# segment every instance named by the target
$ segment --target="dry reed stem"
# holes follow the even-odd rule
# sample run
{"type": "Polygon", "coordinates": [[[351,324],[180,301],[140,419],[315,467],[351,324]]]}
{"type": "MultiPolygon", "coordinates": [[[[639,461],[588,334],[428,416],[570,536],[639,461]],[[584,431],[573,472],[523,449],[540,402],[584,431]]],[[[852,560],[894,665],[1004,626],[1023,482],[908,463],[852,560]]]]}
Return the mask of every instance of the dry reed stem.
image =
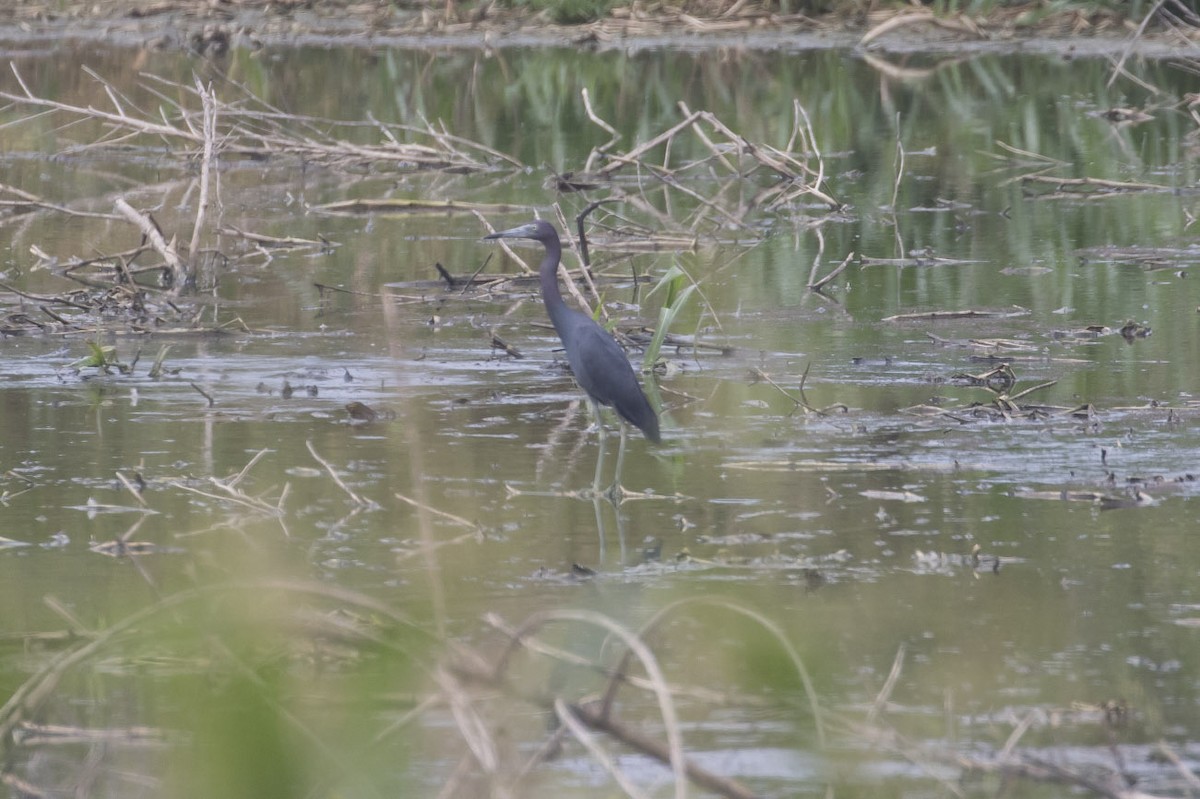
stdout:
{"type": "MultiPolygon", "coordinates": [[[[705,146],[720,163],[730,172],[736,174],[739,172],[738,168],[725,157],[725,156],[706,134],[699,127],[695,128],[698,137],[705,146]]],[[[685,116],[689,116],[693,113],[683,100],[677,102],[677,106],[685,116]]]]}
{"type": "Polygon", "coordinates": [[[574,737],[591,755],[612,778],[624,793],[633,799],[649,799],[625,773],[591,733],[589,727],[581,721],[572,708],[560,697],[555,697],[553,707],[557,718],[574,737]]]}
{"type": "MultiPolygon", "coordinates": [[[[568,705],[573,716],[590,728],[604,732],[631,749],[668,764],[672,762],[671,746],[659,737],[646,734],[617,720],[597,709],[594,703],[576,703],[568,705]]],[[[713,773],[684,757],[683,764],[687,777],[695,784],[729,799],[751,799],[755,794],[736,781],[713,773]]],[[[470,668],[458,667],[464,678],[492,687],[505,685],[502,674],[505,669],[502,662],[498,668],[489,667],[482,671],[477,667],[470,668]]],[[[522,633],[521,629],[514,630],[501,622],[495,626],[510,634],[510,652],[516,645],[527,649],[528,633],[522,633]]],[[[561,727],[532,759],[526,765],[518,775],[518,781],[536,764],[561,733],[561,727]]],[[[520,696],[537,706],[553,709],[555,698],[539,694],[520,696]]],[[[652,675],[644,680],[649,690],[654,691],[657,684],[652,675]]],[[[597,663],[583,660],[582,666],[604,670],[597,663]]],[[[566,662],[581,660],[568,654],[566,662]]],[[[508,657],[507,652],[501,655],[502,661],[508,657]]]]}
{"type": "MultiPolygon", "coordinates": [[[[659,737],[646,734],[621,722],[609,715],[602,714],[588,705],[576,705],[572,706],[576,716],[590,727],[604,732],[631,748],[665,763],[669,762],[670,750],[659,737]]],[[[688,778],[701,788],[729,799],[756,799],[757,794],[734,779],[724,777],[706,769],[685,758],[684,765],[688,778]]]]}
{"type": "Polygon", "coordinates": [[[65,620],[70,628],[72,635],[83,637],[91,637],[95,632],[80,620],[72,610],[68,609],[64,603],[52,595],[44,595],[43,602],[47,607],[65,620]]]}
{"type": "Polygon", "coordinates": [[[312,456],[326,471],[334,481],[336,485],[344,491],[356,505],[366,508],[376,506],[373,501],[365,499],[350,489],[340,477],[332,465],[318,453],[310,440],[306,440],[305,443],[308,450],[312,456]]]}
{"type": "Polygon", "coordinates": [[[210,176],[215,153],[215,145],[217,118],[217,103],[210,82],[206,87],[197,77],[195,83],[197,92],[201,99],[203,115],[202,119],[203,153],[201,163],[200,192],[191,241],[188,252],[193,274],[198,267],[197,258],[199,251],[200,239],[209,203],[209,194],[210,176]]]}
{"type": "Polygon", "coordinates": [[[119,215],[109,213],[80,211],[58,204],[49,202],[31,193],[6,184],[0,183],[0,193],[7,193],[17,196],[19,200],[0,200],[0,207],[19,209],[29,207],[58,212],[77,217],[117,220],[125,218],[119,215]]]}
{"type": "Polygon", "coordinates": [[[1163,6],[1166,0],[1157,0],[1145,15],[1136,29],[1132,34],[1114,65],[1113,71],[1106,83],[1106,88],[1111,88],[1118,76],[1125,74],[1124,65],[1137,41],[1142,37],[1150,21],[1163,6]]]}
{"type": "MultiPolygon", "coordinates": [[[[812,281],[810,276],[810,281],[807,287],[810,291],[818,292],[822,291],[823,287],[833,280],[847,268],[854,258],[856,253],[852,251],[843,259],[843,261],[828,274],[816,281],[812,281]]],[[[814,274],[818,264],[814,263],[814,270],[812,274],[814,274]]]]}
{"type": "Polygon", "coordinates": [[[115,474],[124,487],[130,492],[142,507],[148,507],[148,504],[141,492],[121,471],[116,471],[115,474]]]}
{"type": "Polygon", "coordinates": [[[897,112],[895,122],[896,130],[895,151],[896,155],[895,164],[895,172],[892,196],[890,205],[893,215],[897,210],[898,196],[904,172],[905,164],[905,154],[901,134],[900,120],[901,120],[899,112],[897,112]]]}
{"type": "MultiPolygon", "coordinates": [[[[1060,187],[1085,187],[1092,186],[1111,190],[1115,193],[1130,191],[1175,191],[1172,187],[1160,184],[1137,182],[1121,181],[1099,178],[1086,177],[1082,178],[1067,178],[1044,175],[1022,176],[1022,181],[1050,184],[1060,187]]],[[[1078,196],[1079,192],[1062,192],[1068,196],[1078,196]]]]}
{"type": "Polygon", "coordinates": [[[750,225],[714,202],[704,197],[699,193],[681,184],[669,171],[653,167],[648,165],[644,165],[648,172],[668,186],[694,199],[702,206],[709,208],[720,216],[724,217],[726,221],[735,226],[758,235],[757,231],[750,225]]]}
{"type": "Polygon", "coordinates": [[[217,233],[236,236],[258,245],[276,248],[303,248],[307,247],[332,248],[340,246],[337,242],[330,241],[322,237],[318,239],[308,239],[291,236],[279,237],[245,231],[233,225],[229,225],[218,229],[217,233]]]}
{"type": "Polygon", "coordinates": [[[278,519],[286,536],[287,530],[284,520],[284,504],[290,489],[290,484],[285,484],[276,503],[271,504],[258,497],[250,496],[236,487],[247,475],[250,469],[271,450],[263,449],[258,452],[237,474],[225,479],[209,476],[208,481],[224,493],[220,494],[200,490],[177,480],[167,481],[166,485],[174,487],[212,499],[230,502],[268,517],[278,519]]]}
{"type": "Polygon", "coordinates": [[[1200,793],[1200,778],[1182,761],[1177,753],[1164,742],[1160,742],[1157,748],[1158,752],[1175,766],[1177,771],[1193,793],[1200,793]]]}
{"type": "Polygon", "coordinates": [[[404,502],[416,508],[424,508],[427,512],[435,515],[459,525],[467,528],[477,533],[481,532],[481,528],[479,524],[468,520],[464,518],[421,503],[400,493],[395,493],[394,496],[404,502]]]}
{"type": "Polygon", "coordinates": [[[704,112],[694,112],[677,124],[630,151],[622,155],[609,154],[610,162],[596,171],[598,175],[608,176],[627,165],[638,164],[641,156],[655,147],[669,141],[680,132],[694,125],[702,116],[704,112]]]}
{"type": "MultiPolygon", "coordinates": [[[[499,243],[504,252],[518,265],[523,275],[532,275],[533,271],[528,265],[512,248],[510,244],[511,240],[507,239],[497,239],[495,243],[499,243]]],[[[496,228],[489,222],[481,212],[475,209],[471,209],[471,213],[477,218],[484,227],[488,234],[497,232],[496,228]]]]}
{"type": "Polygon", "coordinates": [[[885,708],[888,701],[901,673],[906,653],[906,645],[902,642],[897,650],[889,674],[867,713],[866,724],[873,725],[881,711],[885,708]]]}
{"type": "Polygon", "coordinates": [[[588,90],[585,86],[581,91],[585,112],[592,122],[607,132],[611,137],[609,141],[597,147],[593,147],[585,164],[584,173],[590,173],[594,168],[595,159],[606,154],[610,148],[620,141],[621,135],[608,123],[597,115],[592,106],[588,90]]]}
{"type": "MultiPolygon", "coordinates": [[[[526,634],[521,640],[522,647],[531,652],[574,666],[591,670],[610,679],[615,677],[640,690],[652,691],[654,687],[652,681],[634,674],[621,673],[615,668],[605,666],[599,662],[546,643],[537,637],[526,634]]],[[[685,697],[706,703],[727,705],[733,703],[754,704],[757,698],[744,695],[736,695],[699,686],[689,686],[671,685],[672,695],[685,697]]],[[[517,630],[497,614],[488,612],[483,617],[484,622],[511,640],[517,635],[517,630]]]]}
{"type": "MultiPolygon", "coordinates": [[[[636,635],[635,640],[642,641],[676,612],[694,605],[708,605],[726,610],[745,617],[755,622],[773,637],[788,656],[800,679],[813,712],[814,725],[819,745],[824,749],[826,742],[822,714],[815,687],[802,659],[781,628],[777,624],[758,612],[726,600],[707,597],[694,597],[676,601],[661,609],[645,623],[636,635]]],[[[620,683],[614,674],[602,703],[602,715],[606,715],[610,710],[620,683]]],[[[623,674],[631,656],[638,653],[628,649],[616,673],[623,674]]]]}
{"type": "MultiPolygon", "coordinates": [[[[225,148],[247,155],[295,155],[328,164],[389,163],[401,167],[484,169],[488,164],[464,153],[457,145],[465,145],[490,157],[501,159],[515,166],[523,166],[515,159],[487,147],[438,130],[428,123],[424,129],[402,126],[391,127],[429,137],[435,145],[402,143],[389,133],[387,144],[360,145],[333,138],[314,124],[308,124],[311,136],[291,134],[281,126],[286,123],[295,126],[310,122],[306,117],[285,114],[271,107],[246,90],[249,98],[266,111],[257,111],[218,102],[210,89],[175,84],[152,75],[146,76],[200,100],[202,108],[200,129],[191,122],[194,111],[186,109],[175,99],[159,92],[161,122],[151,119],[148,112],[139,118],[125,109],[133,104],[121,98],[109,84],[92,71],[87,73],[101,83],[115,111],[105,111],[89,106],[77,106],[36,96],[25,82],[14,62],[10,64],[22,93],[0,92],[0,98],[18,104],[105,122],[111,126],[110,135],[88,146],[111,145],[139,135],[155,136],[170,141],[180,141],[203,150],[205,146],[204,116],[211,118],[214,126],[212,139],[223,139],[225,148]],[[222,133],[215,126],[218,116],[230,119],[230,126],[222,133]],[[212,103],[211,114],[203,108],[206,95],[212,103]],[[180,120],[176,124],[166,114],[171,108],[180,120]]],[[[360,124],[320,120],[322,126],[360,124]]]]}
{"type": "Polygon", "coordinates": [[[1016,147],[996,139],[995,143],[998,147],[1012,154],[1031,159],[1040,163],[1065,167],[1070,165],[1068,162],[1057,159],[1035,152],[1016,147]]]}
{"type": "Polygon", "coordinates": [[[487,726],[479,714],[474,709],[470,695],[457,678],[446,669],[438,667],[434,672],[433,677],[455,720],[457,727],[480,770],[490,777],[497,773],[499,766],[499,757],[496,745],[487,726]]]}
{"type": "Polygon", "coordinates": [[[537,612],[526,618],[516,630],[516,634],[493,665],[491,677],[496,683],[500,681],[512,656],[523,637],[548,624],[572,621],[599,627],[620,639],[627,648],[626,659],[636,657],[652,683],[667,738],[666,755],[674,777],[675,799],[685,799],[687,792],[686,771],[681,734],[672,696],[656,657],[638,636],[604,615],[593,611],[564,609],[537,612]]]}

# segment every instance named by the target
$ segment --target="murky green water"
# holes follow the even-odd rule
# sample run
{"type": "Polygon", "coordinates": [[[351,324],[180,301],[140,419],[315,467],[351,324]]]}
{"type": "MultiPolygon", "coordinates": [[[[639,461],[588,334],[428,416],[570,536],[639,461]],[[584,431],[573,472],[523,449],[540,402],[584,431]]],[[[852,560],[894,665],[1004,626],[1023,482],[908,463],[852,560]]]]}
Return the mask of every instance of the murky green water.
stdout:
{"type": "MultiPolygon", "coordinates": [[[[410,617],[420,629],[495,653],[502,639],[480,619],[491,612],[513,625],[541,610],[592,609],[635,628],[674,600],[719,597],[759,611],[781,627],[806,661],[824,706],[852,718],[875,700],[901,647],[907,658],[890,696],[890,721],[915,740],[991,751],[1032,713],[1023,746],[1140,775],[1145,790],[1170,789],[1174,766],[1155,767],[1146,746],[1165,739],[1187,760],[1197,756],[1197,514],[1200,393],[1194,121],[1176,105],[1195,80],[1167,63],[1136,64],[1137,76],[1162,94],[1119,80],[1102,60],[990,55],[947,60],[910,55],[903,80],[846,51],[265,50],[207,63],[160,53],[65,49],[15,58],[33,93],[72,104],[112,107],[85,64],[143,110],[185,94],[146,75],[187,83],[196,70],[230,103],[248,91],[282,113],[419,126],[428,120],[527,164],[464,174],[224,156],[207,247],[234,256],[254,249],[227,229],[336,243],[218,265],[201,315],[212,335],[101,336],[133,374],[71,367],[88,353],[87,334],[5,337],[0,432],[6,548],[0,555],[0,632],[7,640],[0,678],[6,696],[65,646],[29,637],[51,631],[96,632],[186,590],[214,592],[171,606],[75,665],[29,720],[94,729],[154,727],[175,743],[115,740],[9,746],[9,773],[53,793],[83,785],[90,794],[437,794],[466,752],[449,708],[434,708],[375,748],[364,743],[418,702],[429,681],[367,653],[344,660],[328,613],[383,624],[374,611],[260,581],[356,590],[410,617]],[[539,301],[527,285],[488,291],[437,288],[436,262],[456,276],[517,270],[471,214],[329,215],[311,209],[326,202],[381,197],[519,204],[528,210],[486,216],[498,228],[560,208],[571,220],[589,201],[620,192],[627,198],[592,215],[606,225],[695,229],[695,246],[632,254],[594,242],[607,311],[623,325],[654,324],[662,296],[630,278],[681,267],[699,288],[672,330],[729,351],[664,349],[668,370],[652,379],[664,412],[664,445],[631,439],[623,483],[639,496],[617,507],[568,495],[590,484],[597,446],[579,392],[559,365],[539,301]],[[750,141],[786,148],[797,100],[809,114],[836,213],[808,196],[774,206],[762,199],[779,180],[759,170],[732,177],[696,137],[679,138],[671,163],[706,160],[680,177],[689,195],[634,167],[587,194],[557,194],[545,184],[552,172],[578,171],[608,135],[587,118],[582,89],[628,150],[681,120],[679,104],[711,112],[750,141]],[[312,602],[316,644],[275,644],[290,600],[312,602]],[[1096,188],[1021,180],[1031,174],[1157,184],[1168,188],[1084,196],[1096,188]],[[1017,379],[1006,414],[989,391],[960,383],[1007,361],[1017,379]],[[1129,722],[1111,729],[1081,709],[1125,701],[1129,722]],[[823,275],[852,256],[822,296],[807,290],[813,264],[823,275]],[[1114,124],[1103,113],[1117,107],[1151,108],[1141,124],[1114,124]],[[358,401],[381,413],[375,424],[351,425],[343,407],[358,401]],[[971,310],[994,317],[889,319],[898,315],[971,310]],[[99,546],[119,539],[153,546],[133,557],[99,546]],[[116,475],[145,480],[143,508],[116,475]],[[490,346],[493,332],[527,357],[514,359],[490,346]],[[1127,745],[1131,763],[1115,765],[1108,743],[1127,745]],[[313,456],[305,442],[337,470],[343,489],[313,456]],[[258,580],[250,592],[205,587],[258,580]],[[147,374],[165,344],[164,375],[147,374]]],[[[732,695],[763,692],[780,700],[760,706],[681,698],[685,748],[706,766],[770,795],[919,793],[935,784],[927,773],[848,735],[821,755],[798,683],[776,647],[736,614],[698,609],[655,641],[669,681],[732,695]]],[[[123,196],[187,243],[195,210],[194,166],[150,140],[90,150],[103,128],[45,116],[5,128],[3,182],[50,201],[105,213],[123,196]]],[[[15,212],[2,217],[3,283],[40,297],[80,288],[34,258],[34,247],[63,262],[136,247],[139,233],[122,221],[15,212]]],[[[612,795],[612,784],[576,744],[537,770],[519,795],[612,795]]],[[[524,705],[504,725],[505,762],[523,763],[547,736],[547,718],[524,705]]],[[[529,655],[517,680],[577,697],[571,680],[529,655]]],[[[601,635],[567,627],[546,640],[593,655],[601,635]]],[[[628,772],[665,795],[669,772],[632,756],[628,772]]],[[[652,708],[631,700],[624,713],[660,735],[652,708]]],[[[415,633],[403,642],[431,661],[445,646],[415,633]]],[[[6,295],[8,313],[38,315],[39,301],[6,295]]],[[[343,134],[373,143],[379,132],[368,124],[343,134]]],[[[5,124],[31,111],[6,108],[5,124]]]]}

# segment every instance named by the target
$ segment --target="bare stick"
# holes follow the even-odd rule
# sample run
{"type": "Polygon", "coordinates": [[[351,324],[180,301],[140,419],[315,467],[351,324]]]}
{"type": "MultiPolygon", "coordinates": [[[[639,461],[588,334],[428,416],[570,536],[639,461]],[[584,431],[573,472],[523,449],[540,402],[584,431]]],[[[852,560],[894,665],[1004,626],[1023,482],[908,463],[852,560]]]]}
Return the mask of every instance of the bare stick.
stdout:
{"type": "Polygon", "coordinates": [[[896,118],[896,167],[891,205],[893,212],[895,212],[898,199],[898,194],[903,176],[905,164],[905,155],[901,136],[900,125],[900,115],[897,111],[896,118]]]}
{"type": "Polygon", "coordinates": [[[1010,734],[1003,747],[997,756],[997,760],[1003,762],[1010,759],[1019,741],[1031,727],[1041,711],[1031,711],[1024,716],[1010,734]]]}
{"type": "Polygon", "coordinates": [[[1085,177],[1081,178],[1063,178],[1047,175],[1031,175],[1021,178],[1026,182],[1034,182],[1052,184],[1060,187],[1069,186],[1077,186],[1081,187],[1094,186],[1106,189],[1136,191],[1172,191],[1172,187],[1160,184],[1137,182],[1118,181],[1109,179],[1085,177]]]}
{"type": "MultiPolygon", "coordinates": [[[[507,239],[499,239],[498,242],[506,253],[517,263],[521,270],[522,274],[529,275],[532,271],[526,262],[513,251],[507,239]]],[[[489,223],[480,211],[472,208],[472,212],[483,225],[489,234],[496,232],[495,228],[489,223]]]]}
{"type": "Polygon", "coordinates": [[[446,700],[458,729],[480,769],[486,774],[492,775],[497,772],[499,765],[499,756],[496,743],[482,718],[472,705],[471,699],[464,687],[451,672],[443,668],[434,670],[433,676],[446,700]]]}
{"type": "Polygon", "coordinates": [[[895,656],[889,675],[868,712],[866,722],[868,724],[874,724],[876,718],[888,701],[901,672],[906,653],[906,644],[901,643],[895,656]]]}
{"type": "Polygon", "coordinates": [[[459,525],[475,531],[479,531],[479,525],[464,518],[418,502],[417,501],[399,493],[395,493],[394,496],[404,502],[414,507],[421,508],[433,514],[459,525]]]}
{"type": "MultiPolygon", "coordinates": [[[[625,643],[629,656],[634,657],[641,663],[646,675],[654,684],[654,690],[661,715],[667,744],[664,748],[659,741],[660,753],[665,749],[663,761],[669,763],[673,774],[676,799],[682,799],[686,796],[685,763],[680,729],[673,699],[656,657],[641,638],[602,614],[587,610],[561,609],[537,612],[528,617],[517,630],[514,638],[501,654],[494,667],[492,679],[500,680],[521,638],[552,622],[577,622],[602,628],[625,643]]],[[[594,714],[612,723],[607,706],[601,714],[594,714]]]]}
{"type": "Polygon", "coordinates": [[[206,87],[196,78],[196,89],[201,99],[203,112],[203,132],[204,142],[200,181],[200,192],[196,217],[189,249],[189,257],[195,270],[201,234],[209,202],[210,171],[214,155],[216,131],[217,107],[211,84],[206,87]]]}
{"type": "MultiPolygon", "coordinates": [[[[696,128],[696,132],[701,141],[717,159],[731,172],[735,174],[739,172],[738,168],[725,157],[725,156],[700,128],[696,128]]],[[[691,115],[691,110],[684,101],[680,101],[676,104],[684,114],[691,115]]]]}
{"type": "Polygon", "coordinates": [[[1194,793],[1200,790],[1200,779],[1180,758],[1165,742],[1160,742],[1157,748],[1157,752],[1172,763],[1185,781],[1190,787],[1194,793]]]}
{"type": "Polygon", "coordinates": [[[78,211],[62,205],[48,202],[37,196],[6,184],[0,183],[0,192],[9,193],[19,197],[19,200],[0,200],[0,206],[20,209],[29,208],[39,208],[81,217],[108,219],[120,219],[121,217],[112,214],[97,212],[78,211]]]}
{"type": "Polygon", "coordinates": [[[818,241],[818,248],[811,267],[807,287],[812,289],[820,263],[823,258],[825,246],[825,241],[822,227],[819,226],[814,230],[818,241]]]}
{"type": "Polygon", "coordinates": [[[315,460],[323,466],[334,481],[356,504],[364,507],[373,504],[370,500],[365,500],[346,485],[336,472],[332,465],[318,454],[310,440],[306,440],[306,446],[315,460]]]}
{"type": "Polygon", "coordinates": [[[208,407],[212,407],[216,404],[214,398],[198,385],[194,382],[189,381],[189,384],[195,391],[205,398],[208,404],[208,407]]]}
{"type": "Polygon", "coordinates": [[[1023,390],[1016,394],[1009,397],[1008,399],[1014,401],[1031,393],[1057,384],[1058,380],[1052,380],[1044,382],[1023,390]]]}
{"type": "Polygon", "coordinates": [[[124,198],[118,198],[115,203],[115,208],[119,213],[138,227],[154,249],[163,257],[172,273],[172,288],[174,293],[181,291],[186,281],[187,270],[173,244],[166,241],[157,226],[149,217],[133,208],[124,198]]]}
{"type": "Polygon", "coordinates": [[[1113,72],[1106,84],[1106,88],[1111,88],[1117,77],[1124,72],[1124,65],[1133,47],[1144,32],[1150,21],[1164,4],[1165,0],[1158,0],[1144,17],[1136,30],[1131,36],[1114,67],[1113,72]]]}
{"type": "Polygon", "coordinates": [[[629,163],[635,163],[639,157],[649,150],[669,140],[682,131],[693,125],[704,116],[706,112],[694,112],[680,122],[653,138],[623,155],[617,156],[611,156],[613,160],[599,169],[597,173],[607,176],[629,163]]]}
{"type": "Polygon", "coordinates": [[[32,301],[39,302],[59,304],[87,311],[94,310],[88,306],[58,297],[34,295],[17,289],[4,283],[0,283],[0,290],[7,291],[32,301]]]}
{"type": "Polygon", "coordinates": [[[610,775],[620,788],[632,799],[648,799],[648,795],[644,793],[632,781],[603,747],[585,724],[576,715],[573,709],[560,697],[554,699],[554,709],[558,718],[569,731],[610,775]]]}
{"type": "MultiPolygon", "coordinates": [[[[628,746],[666,763],[670,763],[670,749],[658,737],[654,737],[626,725],[608,715],[604,715],[590,706],[576,704],[572,709],[575,716],[590,727],[607,733],[628,746]]],[[[688,779],[707,790],[730,799],[755,799],[759,795],[734,780],[714,773],[686,759],[684,765],[688,779]]]]}
{"type": "Polygon", "coordinates": [[[267,455],[271,450],[264,448],[255,454],[241,470],[235,475],[225,480],[224,484],[230,487],[235,487],[247,476],[249,472],[257,463],[260,460],[267,455]]]}
{"type": "MultiPolygon", "coordinates": [[[[764,382],[771,386],[788,399],[797,407],[801,407],[806,411],[822,416],[826,415],[826,412],[812,406],[802,398],[795,397],[766,373],[758,367],[753,367],[750,371],[752,377],[757,381],[764,382]]],[[[807,375],[807,368],[806,366],[805,379],[807,375]]]]}
{"type": "Polygon", "coordinates": [[[141,492],[122,472],[118,471],[115,474],[124,486],[135,498],[142,507],[147,507],[148,505],[141,492]]]}
{"type": "Polygon", "coordinates": [[[587,87],[581,89],[581,94],[585,111],[591,121],[607,132],[612,138],[604,144],[593,148],[585,167],[585,171],[591,171],[594,157],[605,153],[620,140],[621,136],[611,125],[599,117],[593,109],[587,87]]]}
{"type": "Polygon", "coordinates": [[[806,145],[811,149],[817,161],[818,168],[814,181],[814,188],[819,190],[824,180],[824,160],[809,116],[805,108],[797,99],[793,101],[795,119],[803,119],[806,145]]]}
{"type": "Polygon", "coordinates": [[[115,123],[121,127],[136,130],[140,132],[172,138],[184,138],[201,144],[201,136],[192,135],[177,127],[148,122],[129,117],[123,114],[115,114],[101,111],[93,108],[76,106],[36,97],[28,87],[18,71],[14,62],[10,62],[11,70],[25,95],[16,95],[0,91],[0,98],[14,102],[69,112],[115,123]]]}
{"type": "Polygon", "coordinates": [[[810,283],[807,287],[810,291],[820,292],[824,286],[834,279],[847,268],[857,253],[851,251],[840,264],[827,275],[814,283],[810,283]]]}

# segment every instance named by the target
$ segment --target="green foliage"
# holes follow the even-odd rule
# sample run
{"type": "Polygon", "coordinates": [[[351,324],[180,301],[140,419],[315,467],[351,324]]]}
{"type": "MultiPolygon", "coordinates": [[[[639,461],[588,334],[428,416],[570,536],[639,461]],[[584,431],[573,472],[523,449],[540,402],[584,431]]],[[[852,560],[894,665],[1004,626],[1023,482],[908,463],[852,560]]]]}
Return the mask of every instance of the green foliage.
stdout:
{"type": "Polygon", "coordinates": [[[195,703],[191,746],[176,752],[184,770],[176,786],[179,796],[257,797],[261,799],[303,796],[318,783],[308,767],[313,758],[306,754],[301,735],[287,720],[281,709],[288,706],[285,683],[277,671],[266,675],[237,673],[218,691],[195,703]]]}
{"type": "Polygon", "coordinates": [[[109,374],[112,368],[121,366],[115,356],[115,347],[110,345],[102,345],[94,341],[87,342],[89,354],[71,364],[72,368],[78,369],[89,368],[97,368],[109,374]]]}
{"type": "Polygon", "coordinates": [[[659,314],[659,320],[650,344],[646,350],[643,363],[643,371],[650,371],[658,359],[662,344],[669,330],[695,288],[685,272],[674,264],[662,277],[647,296],[652,296],[660,291],[666,291],[666,297],[659,314]]]}

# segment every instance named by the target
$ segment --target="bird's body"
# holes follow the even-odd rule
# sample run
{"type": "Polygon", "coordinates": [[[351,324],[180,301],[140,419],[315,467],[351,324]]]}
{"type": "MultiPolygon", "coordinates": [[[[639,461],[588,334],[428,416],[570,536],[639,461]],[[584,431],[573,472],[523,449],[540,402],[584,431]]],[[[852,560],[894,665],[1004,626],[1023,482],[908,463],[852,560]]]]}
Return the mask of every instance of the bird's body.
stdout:
{"type": "Polygon", "coordinates": [[[632,367],[623,350],[608,332],[589,316],[566,305],[558,285],[558,268],[561,258],[561,244],[556,228],[541,219],[531,223],[489,235],[486,239],[519,238],[536,240],[543,244],[546,252],[539,270],[541,293],[547,312],[562,343],[575,378],[593,403],[611,407],[626,421],[640,429],[649,441],[660,442],[659,420],[656,413],[640,387],[632,367]]]}

